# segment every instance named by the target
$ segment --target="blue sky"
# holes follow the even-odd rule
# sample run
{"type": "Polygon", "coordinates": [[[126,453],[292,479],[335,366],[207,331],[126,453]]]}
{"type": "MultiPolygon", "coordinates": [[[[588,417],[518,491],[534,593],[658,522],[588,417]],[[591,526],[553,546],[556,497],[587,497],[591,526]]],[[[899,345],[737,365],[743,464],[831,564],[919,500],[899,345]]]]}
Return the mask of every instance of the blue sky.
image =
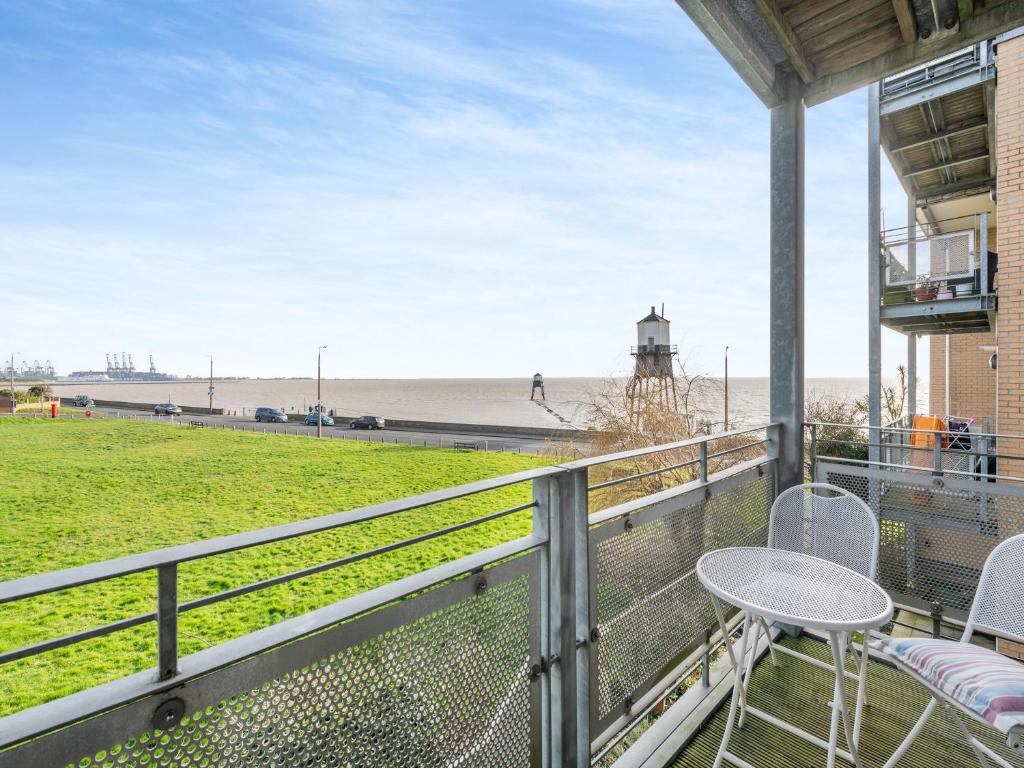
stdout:
{"type": "MultiPolygon", "coordinates": [[[[339,377],[606,375],[626,369],[636,320],[662,301],[692,370],[716,375],[727,343],[734,375],[766,375],[768,367],[768,113],[671,0],[434,1],[370,0],[175,2],[6,1],[0,4],[0,273],[0,353],[53,360],[61,372],[100,366],[107,350],[154,354],[161,368],[182,374],[202,372],[212,352],[220,374],[309,375],[318,344],[326,344],[324,374],[339,377]]],[[[807,111],[807,373],[813,377],[866,375],[866,97],[863,91],[807,111]]],[[[904,216],[905,202],[888,167],[883,164],[887,220],[904,216]]],[[[903,338],[885,331],[886,373],[905,357],[903,338]]]]}

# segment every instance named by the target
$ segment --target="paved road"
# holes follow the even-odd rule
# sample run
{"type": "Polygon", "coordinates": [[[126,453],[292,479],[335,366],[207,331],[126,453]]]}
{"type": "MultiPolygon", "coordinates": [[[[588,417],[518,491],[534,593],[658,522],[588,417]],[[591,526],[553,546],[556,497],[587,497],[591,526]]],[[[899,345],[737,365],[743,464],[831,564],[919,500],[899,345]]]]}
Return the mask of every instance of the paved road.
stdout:
{"type": "MultiPolygon", "coordinates": [[[[371,430],[351,430],[346,423],[339,422],[336,427],[323,427],[324,439],[344,439],[450,448],[457,442],[472,444],[481,450],[537,454],[549,451],[553,445],[547,439],[535,437],[519,437],[504,435],[488,435],[396,429],[371,430]]],[[[256,423],[253,419],[234,416],[186,414],[173,420],[186,423],[193,421],[202,422],[212,427],[281,434],[315,435],[317,428],[292,421],[282,424],[256,423]]],[[[171,417],[156,417],[151,410],[136,410],[99,406],[92,411],[109,416],[120,416],[169,422],[171,417]]]]}

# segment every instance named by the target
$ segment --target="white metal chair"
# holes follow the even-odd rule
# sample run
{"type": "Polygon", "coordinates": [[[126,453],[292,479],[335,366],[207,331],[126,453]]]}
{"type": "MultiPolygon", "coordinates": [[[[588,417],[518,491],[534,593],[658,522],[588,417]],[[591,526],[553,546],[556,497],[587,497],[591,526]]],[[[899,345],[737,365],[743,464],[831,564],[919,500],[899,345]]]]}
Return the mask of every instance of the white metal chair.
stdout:
{"type": "MultiPolygon", "coordinates": [[[[827,483],[809,483],[784,490],[775,500],[770,511],[768,539],[768,547],[807,554],[839,564],[876,581],[880,532],[877,518],[865,502],[849,491],[827,483]]],[[[846,649],[852,653],[858,668],[857,674],[846,671],[846,677],[857,682],[858,689],[857,704],[854,716],[853,739],[858,743],[861,728],[862,705],[867,702],[866,687],[868,652],[857,654],[851,643],[846,649]]],[[[756,648],[762,628],[766,636],[773,665],[777,665],[777,651],[830,671],[832,666],[818,659],[772,642],[769,628],[763,621],[755,625],[752,648],[756,648]]],[[[745,696],[741,699],[739,726],[745,724],[745,696]]],[[[754,655],[750,655],[748,674],[752,671],[754,655]]]]}
{"type": "Polygon", "coordinates": [[[900,669],[927,689],[932,698],[922,715],[884,767],[892,768],[908,749],[940,702],[963,737],[970,744],[983,768],[988,768],[989,760],[1004,768],[1014,767],[969,733],[958,711],[1003,733],[1010,747],[1019,751],[1024,733],[1024,665],[995,652],[969,643],[976,629],[1018,643],[1024,643],[1024,593],[1021,582],[1024,577],[1024,533],[1005,540],[994,549],[986,560],[965,629],[960,641],[923,638],[889,639],[881,647],[900,669]]]}
{"type": "Polygon", "coordinates": [[[810,483],[788,489],[778,496],[772,506],[769,524],[768,547],[812,555],[839,564],[874,580],[876,576],[879,547],[879,527],[877,518],[865,502],[847,490],[825,483],[810,483]]]}

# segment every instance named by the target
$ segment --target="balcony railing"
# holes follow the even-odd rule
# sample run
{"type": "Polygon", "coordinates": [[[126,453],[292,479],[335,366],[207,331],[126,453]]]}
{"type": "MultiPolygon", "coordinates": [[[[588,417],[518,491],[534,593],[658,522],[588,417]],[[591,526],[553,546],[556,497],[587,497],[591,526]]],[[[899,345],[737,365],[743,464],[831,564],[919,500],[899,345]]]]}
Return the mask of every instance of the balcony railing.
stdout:
{"type": "Polygon", "coordinates": [[[885,78],[882,82],[880,94],[883,104],[889,105],[890,112],[900,107],[911,106],[919,102],[913,100],[914,95],[924,90],[946,86],[951,92],[964,85],[959,81],[969,78],[974,78],[980,81],[994,75],[994,66],[993,41],[984,41],[913,70],[885,78]]]}
{"type": "Polygon", "coordinates": [[[836,425],[816,424],[807,426],[809,463],[813,479],[841,486],[863,498],[879,516],[882,532],[878,580],[904,609],[962,621],[969,609],[984,560],[999,541],[1024,530],[1024,480],[999,468],[1024,466],[1024,456],[1008,453],[1002,446],[1023,438],[980,432],[959,433],[935,432],[894,427],[875,429],[845,425],[844,430],[862,431],[864,441],[829,438],[836,425]],[[868,461],[868,448],[878,449],[879,460],[868,461]]]}
{"type": "Polygon", "coordinates": [[[883,262],[886,289],[911,289],[905,295],[887,291],[886,304],[936,299],[940,292],[949,291],[948,298],[992,292],[996,264],[987,262],[987,236],[980,234],[987,229],[987,214],[980,214],[941,222],[934,225],[919,225],[908,232],[906,227],[887,230],[882,234],[883,262]],[[917,289],[931,289],[926,292],[917,289]]]}
{"type": "MultiPolygon", "coordinates": [[[[0,663],[29,658],[45,665],[46,653],[144,622],[156,625],[155,667],[0,719],[0,766],[285,765],[577,766],[603,756],[687,679],[688,690],[652,728],[671,729],[672,738],[638,739],[629,754],[648,748],[653,765],[665,765],[701,729],[686,725],[728,694],[729,678],[711,659],[722,642],[709,598],[696,580],[694,566],[701,553],[722,547],[766,544],[769,511],[776,494],[776,427],[744,430],[566,463],[311,520],[0,583],[0,602],[15,605],[34,596],[77,588],[129,574],[154,572],[158,595],[153,613],[2,654],[0,663]],[[530,534],[179,659],[177,618],[181,613],[513,515],[532,515],[530,534]],[[529,501],[313,567],[185,602],[177,600],[177,570],[180,563],[214,563],[217,555],[350,526],[519,485],[531,487],[529,501]]],[[[999,541],[1017,532],[1024,517],[1024,487],[993,474],[887,460],[875,461],[829,438],[828,425],[807,425],[810,469],[814,478],[848,488],[869,503],[883,523],[879,578],[900,608],[891,630],[924,625],[927,633],[955,634],[970,603],[984,558],[999,541]]],[[[880,450],[904,450],[893,428],[866,430],[880,450]]],[[[940,440],[939,456],[954,451],[940,440]]]]}
{"type": "Polygon", "coordinates": [[[882,233],[881,268],[883,272],[881,319],[886,326],[905,333],[944,333],[991,329],[990,313],[997,308],[995,276],[997,269],[997,255],[988,251],[988,214],[982,213],[953,220],[888,230],[882,233]]]}
{"type": "Polygon", "coordinates": [[[654,345],[639,345],[631,347],[631,354],[673,354],[677,353],[678,349],[677,345],[670,345],[656,344],[654,345]]]}
{"type": "Polygon", "coordinates": [[[145,623],[156,626],[153,668],[0,719],[0,767],[202,764],[208,766],[357,765],[505,766],[576,765],[608,743],[720,644],[711,602],[695,578],[694,563],[709,548],[766,543],[768,510],[775,496],[774,430],[761,427],[562,464],[309,520],[0,583],[0,603],[12,605],[60,591],[73,600],[76,588],[132,574],[153,573],[157,594],[153,612],[0,654],[0,664],[29,658],[44,666],[48,652],[145,623]],[[534,521],[531,534],[426,571],[179,659],[179,614],[527,511],[534,521]],[[216,568],[215,556],[338,529],[522,484],[532,487],[531,501],[330,562],[184,602],[178,600],[178,566],[184,562],[216,568]]]}

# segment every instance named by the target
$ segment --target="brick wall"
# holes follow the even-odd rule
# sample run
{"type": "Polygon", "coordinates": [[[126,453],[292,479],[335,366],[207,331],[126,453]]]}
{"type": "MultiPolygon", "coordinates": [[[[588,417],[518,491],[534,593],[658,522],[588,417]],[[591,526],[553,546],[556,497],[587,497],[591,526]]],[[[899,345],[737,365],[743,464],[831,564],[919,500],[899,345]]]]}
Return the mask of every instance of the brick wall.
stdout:
{"type": "Polygon", "coordinates": [[[975,417],[982,426],[985,417],[992,419],[995,427],[996,401],[996,372],[991,369],[988,363],[991,352],[981,350],[982,346],[995,346],[995,332],[985,333],[957,334],[950,336],[950,388],[951,414],[946,414],[945,397],[945,336],[931,336],[929,344],[929,410],[931,414],[975,417]]]}
{"type": "MultiPolygon", "coordinates": [[[[1024,413],[1022,409],[1022,381],[1024,377],[1024,334],[1021,329],[1024,318],[1024,200],[1024,143],[1021,136],[1024,131],[1024,38],[1019,37],[1000,44],[998,51],[998,79],[996,91],[996,113],[998,218],[997,247],[999,254],[999,309],[998,313],[999,371],[999,433],[1024,435],[1024,413]]],[[[1000,464],[1000,474],[1024,476],[1024,461],[1005,461],[1000,464]]],[[[1000,443],[1000,454],[1024,455],[1024,441],[1006,441],[1000,443]]]]}

